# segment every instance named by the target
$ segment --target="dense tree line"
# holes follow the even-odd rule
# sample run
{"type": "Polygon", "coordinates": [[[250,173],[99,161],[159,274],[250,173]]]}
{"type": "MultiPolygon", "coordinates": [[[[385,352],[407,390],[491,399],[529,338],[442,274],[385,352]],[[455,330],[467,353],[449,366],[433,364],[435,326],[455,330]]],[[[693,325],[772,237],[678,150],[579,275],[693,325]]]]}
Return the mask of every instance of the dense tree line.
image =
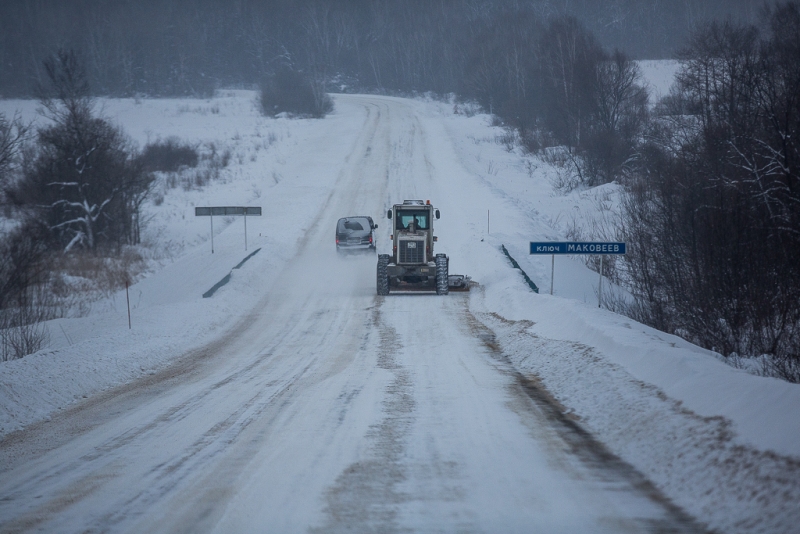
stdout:
{"type": "Polygon", "coordinates": [[[629,173],[635,152],[648,117],[648,95],[637,63],[619,50],[608,52],[577,18],[566,16],[543,20],[534,13],[508,12],[506,24],[486,27],[486,32],[473,46],[467,76],[460,93],[476,99],[483,107],[517,130],[524,145],[532,151],[559,146],[560,155],[574,174],[571,185],[595,185],[619,179],[629,173]]]}
{"type": "Polygon", "coordinates": [[[140,0],[133,2],[35,0],[5,0],[0,6],[0,97],[32,96],[38,84],[46,83],[48,77],[40,61],[60,48],[75,49],[85,60],[88,80],[95,94],[120,96],[137,94],[155,96],[208,95],[217,87],[254,86],[280,66],[289,66],[335,83],[330,86],[445,92],[458,91],[477,56],[484,52],[483,38],[498,38],[497,33],[508,33],[522,55],[509,61],[523,60],[527,25],[573,15],[607,50],[620,49],[633,58],[672,57],[692,28],[706,20],[730,16],[752,21],[756,9],[752,0],[478,0],[140,0]]]}
{"type": "Polygon", "coordinates": [[[681,68],[672,94],[661,103],[641,149],[641,162],[626,203],[626,236],[633,245],[629,261],[638,318],[663,330],[674,332],[725,355],[773,355],[773,372],[795,381],[800,381],[800,159],[800,6],[794,2],[767,9],[762,27],[723,22],[709,23],[694,33],[681,54],[681,68]]]}

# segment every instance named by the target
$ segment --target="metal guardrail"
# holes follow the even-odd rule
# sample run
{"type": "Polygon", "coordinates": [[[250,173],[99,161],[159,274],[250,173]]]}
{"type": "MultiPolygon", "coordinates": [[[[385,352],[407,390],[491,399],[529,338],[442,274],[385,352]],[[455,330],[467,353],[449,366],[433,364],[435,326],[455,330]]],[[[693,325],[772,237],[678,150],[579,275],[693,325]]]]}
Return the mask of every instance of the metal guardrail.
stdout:
{"type": "Polygon", "coordinates": [[[509,259],[513,267],[519,270],[522,274],[525,280],[528,285],[535,293],[539,294],[539,288],[530,278],[520,266],[516,260],[512,257],[504,245],[501,244],[501,248],[503,252],[509,259]]]}
{"type": "MultiPolygon", "coordinates": [[[[203,298],[208,298],[212,296],[218,289],[225,285],[230,281],[231,277],[232,271],[229,273],[207,291],[203,294],[203,298]]],[[[260,248],[252,252],[239,263],[232,269],[237,269],[241,268],[244,263],[261,250],[260,248]]]]}

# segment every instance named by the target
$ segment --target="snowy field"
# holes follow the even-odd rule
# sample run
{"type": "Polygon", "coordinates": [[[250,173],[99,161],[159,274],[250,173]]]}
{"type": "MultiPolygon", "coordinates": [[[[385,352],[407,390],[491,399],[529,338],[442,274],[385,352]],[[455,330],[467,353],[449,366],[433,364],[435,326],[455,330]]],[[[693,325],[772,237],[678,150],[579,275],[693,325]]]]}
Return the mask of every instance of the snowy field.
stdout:
{"type": "MultiPolygon", "coordinates": [[[[722,532],[791,532],[800,520],[800,387],[771,378],[757,377],[722,364],[709,352],[596,306],[598,275],[576,259],[557,257],[551,297],[550,257],[528,256],[528,241],[566,240],[569,230],[614,207],[615,185],[563,194],[553,192],[555,169],[496,142],[503,132],[490,126],[489,117],[454,114],[452,103],[371,96],[335,95],[336,111],[323,120],[266,119],[258,114],[252,91],[224,91],[209,100],[101,100],[103,113],[139,143],[175,136],[208,152],[230,153],[230,163],[203,189],[165,189],[162,203],[150,205],[145,241],[160,253],[157,270],[130,287],[132,326],[129,330],[125,292],[95,303],[88,317],[50,321],[50,347],[24,359],[0,364],[0,519],[0,525],[52,529],[56,512],[37,522],[42,512],[18,500],[35,492],[36,477],[22,483],[26,458],[50,458],[26,439],[140,387],[157,388],[172,376],[204,376],[204,366],[230,353],[230,372],[265,390],[274,384],[252,371],[293,373],[287,355],[274,355],[270,346],[309,352],[308,338],[316,343],[307,386],[315,394],[300,400],[287,393],[284,401],[307,427],[292,439],[278,431],[286,412],[276,412],[269,459],[240,451],[253,473],[279,477],[287,493],[246,477],[226,481],[225,494],[265,495],[286,508],[256,511],[259,503],[237,498],[196,525],[198,530],[242,531],[271,520],[277,531],[338,531],[347,525],[334,508],[354,506],[346,497],[375,495],[368,486],[354,493],[347,465],[367,466],[369,458],[404,471],[403,482],[374,479],[373,483],[417,496],[438,487],[432,501],[450,503],[449,516],[425,504],[426,498],[397,502],[391,524],[398,529],[456,531],[459,523],[470,531],[522,531],[534,524],[547,531],[646,531],[636,518],[661,516],[639,497],[630,496],[630,508],[615,503],[616,523],[596,523],[608,501],[541,468],[546,485],[582,496],[585,508],[563,500],[501,502],[504,485],[523,484],[531,475],[510,460],[527,461],[524,432],[498,444],[485,442],[451,420],[475,421],[481,413],[502,414],[502,404],[478,403],[456,378],[437,370],[437,361],[454,361],[483,389],[507,388],[488,368],[499,368],[530,383],[565,414],[565,423],[588,431],[601,456],[620,459],[657,492],[668,510],[678,507],[704,527],[722,532]],[[373,216],[379,224],[379,253],[390,247],[385,210],[404,198],[430,199],[443,214],[436,229],[439,250],[449,255],[451,272],[471,275],[478,285],[468,294],[451,295],[445,299],[374,296],[374,257],[337,258],[332,249],[336,208],[373,216]],[[436,437],[436,446],[454,460],[435,464],[444,471],[466,463],[463,488],[445,499],[446,476],[413,471],[411,459],[424,457],[431,443],[410,439],[398,459],[387,452],[365,459],[358,436],[382,437],[374,417],[393,411],[418,414],[413,425],[448,428],[450,438],[436,437]],[[341,417],[345,435],[317,420],[329,409],[313,403],[338,381],[353,380],[362,373],[373,378],[350,388],[364,400],[341,417]],[[261,205],[264,215],[247,219],[247,250],[242,218],[215,218],[212,255],[209,218],[193,216],[195,205],[261,205]],[[354,334],[328,362],[325,339],[319,332],[352,328],[352,316],[381,334],[354,334]],[[509,456],[491,474],[474,466],[481,453],[509,456]],[[541,290],[534,294],[500,250],[504,245],[541,290]],[[248,340],[259,344],[259,361],[239,368],[233,355],[249,350],[248,340]],[[206,300],[201,295],[230,272],[231,281],[206,300]],[[440,310],[423,321],[413,318],[419,306],[440,310]],[[314,438],[328,432],[332,446],[323,452],[314,438]],[[294,462],[319,466],[296,474],[286,466],[294,462]],[[481,352],[484,363],[463,363],[471,351],[481,352]],[[316,290],[294,294],[292,287],[306,285],[316,290]],[[261,369],[268,357],[277,359],[272,370],[261,369]],[[466,519],[460,504],[476,511],[466,519]],[[480,491],[468,482],[487,480],[480,491]],[[406,173],[428,171],[426,179],[406,173]]],[[[184,529],[195,499],[214,499],[216,494],[195,492],[176,510],[142,490],[127,517],[95,516],[89,503],[62,518],[69,529],[139,530],[153,528],[152,518],[167,518],[156,530],[184,529]]],[[[34,102],[1,101],[0,111],[36,118],[34,102]]],[[[274,399],[242,396],[241,406],[259,406],[259,418],[274,399]]],[[[55,460],[38,460],[41,481],[60,471],[55,460]]],[[[190,480],[211,484],[198,459],[190,480]]],[[[119,426],[145,424],[131,417],[119,426]]]]}
{"type": "Polygon", "coordinates": [[[659,99],[669,94],[669,90],[678,71],[680,66],[679,60],[642,60],[638,62],[643,77],[646,81],[646,86],[649,91],[651,98],[651,102],[655,102],[659,99]]]}

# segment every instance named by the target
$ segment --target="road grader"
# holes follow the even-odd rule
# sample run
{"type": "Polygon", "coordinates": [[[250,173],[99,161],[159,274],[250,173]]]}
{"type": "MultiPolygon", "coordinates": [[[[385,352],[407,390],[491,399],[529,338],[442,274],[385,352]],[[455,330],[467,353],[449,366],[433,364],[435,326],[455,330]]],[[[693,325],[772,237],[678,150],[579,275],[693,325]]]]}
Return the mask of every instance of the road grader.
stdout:
{"type": "Polygon", "coordinates": [[[434,245],[437,241],[437,237],[433,235],[433,221],[440,218],[440,212],[431,205],[430,201],[414,200],[404,200],[402,204],[396,204],[387,213],[388,219],[392,220],[391,232],[392,254],[379,254],[377,265],[377,295],[388,295],[392,292],[421,291],[430,291],[442,296],[452,291],[469,291],[470,279],[465,275],[449,275],[449,257],[444,254],[434,254],[434,245]]]}

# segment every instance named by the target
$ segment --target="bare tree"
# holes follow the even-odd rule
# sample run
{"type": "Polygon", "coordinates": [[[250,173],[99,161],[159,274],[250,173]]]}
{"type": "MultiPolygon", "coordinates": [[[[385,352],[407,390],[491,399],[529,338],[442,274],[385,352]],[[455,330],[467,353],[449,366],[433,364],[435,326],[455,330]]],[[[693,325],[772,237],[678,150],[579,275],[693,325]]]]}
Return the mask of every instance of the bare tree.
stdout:
{"type": "Polygon", "coordinates": [[[661,112],[678,113],[679,117],[657,117],[648,133],[648,143],[642,150],[641,178],[631,187],[626,204],[626,229],[632,252],[627,259],[639,317],[658,327],[676,333],[725,355],[771,355],[775,374],[800,382],[800,219],[800,184],[797,159],[800,130],[800,36],[800,10],[795,2],[768,11],[767,38],[762,38],[754,27],[714,23],[701,27],[685,49],[677,89],[661,112]]]}
{"type": "Polygon", "coordinates": [[[633,167],[638,144],[648,119],[648,93],[644,87],[640,69],[637,64],[617,49],[610,57],[596,63],[590,94],[592,105],[589,120],[581,147],[583,157],[580,163],[584,168],[582,174],[587,180],[587,185],[595,185],[609,182],[626,176],[633,167]]]}
{"type": "Polygon", "coordinates": [[[0,362],[22,357],[38,350],[46,344],[48,337],[47,330],[41,322],[53,318],[53,310],[49,305],[50,295],[47,289],[49,271],[46,267],[46,253],[45,240],[41,239],[43,228],[33,220],[22,222],[17,228],[0,237],[0,362]]]}
{"type": "Polygon", "coordinates": [[[647,102],[647,93],[643,86],[643,80],[640,67],[621,51],[615,50],[611,57],[597,63],[593,91],[596,120],[600,127],[607,132],[624,132],[629,138],[631,133],[638,133],[646,119],[644,106],[647,102]]]}
{"type": "Polygon", "coordinates": [[[21,117],[17,114],[9,120],[5,115],[0,114],[0,194],[8,187],[10,174],[16,165],[21,147],[28,135],[30,127],[22,122],[21,117]]]}
{"type": "Polygon", "coordinates": [[[591,93],[592,81],[597,63],[603,59],[603,52],[596,40],[574,17],[564,17],[552,21],[541,41],[541,54],[542,76],[545,82],[545,119],[551,131],[566,145],[572,148],[580,146],[583,134],[588,126],[588,118],[592,103],[591,93]]]}

